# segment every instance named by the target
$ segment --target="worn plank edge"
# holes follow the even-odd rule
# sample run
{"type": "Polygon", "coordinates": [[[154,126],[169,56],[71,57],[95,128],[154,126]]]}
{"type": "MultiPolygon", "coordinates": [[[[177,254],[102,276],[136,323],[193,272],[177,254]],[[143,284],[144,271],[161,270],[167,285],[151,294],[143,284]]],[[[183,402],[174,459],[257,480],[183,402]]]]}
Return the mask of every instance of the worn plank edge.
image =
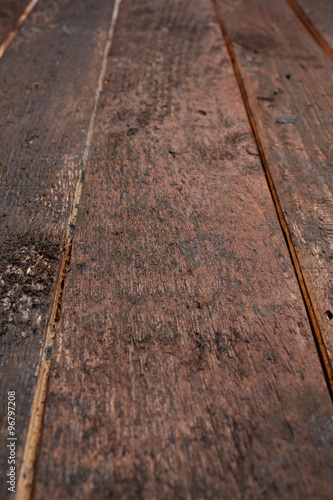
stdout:
{"type": "MultiPolygon", "coordinates": [[[[121,0],[115,0],[112,16],[102,60],[102,63],[97,85],[94,104],[87,134],[80,175],[76,186],[72,209],[66,231],[63,250],[58,267],[45,335],[43,340],[42,355],[37,378],[37,382],[31,409],[21,468],[19,474],[15,498],[17,500],[29,500],[32,495],[34,480],[34,469],[38,454],[39,445],[43,424],[44,412],[48,386],[48,382],[51,368],[52,350],[60,318],[62,303],[62,297],[68,266],[70,262],[72,245],[76,221],[83,188],[84,174],[89,156],[90,148],[95,125],[97,110],[106,72],[108,55],[112,45],[113,35],[121,0]]],[[[39,0],[33,0],[36,4],[39,0]]]]}
{"type": "MultiPolygon", "coordinates": [[[[311,287],[303,271],[302,261],[295,248],[283,210],[269,168],[263,144],[261,140],[259,131],[254,118],[243,80],[241,75],[236,56],[231,43],[226,29],[216,0],[213,0],[215,11],[225,43],[231,59],[237,82],[239,86],[246,111],[258,149],[260,158],[277,215],[289,252],[302,295],[319,357],[323,371],[329,393],[333,403],[333,370],[328,349],[320,323],[320,316],[317,310],[312,292],[311,287]]],[[[330,48],[330,55],[333,60],[333,52],[330,48]]],[[[295,0],[287,0],[291,5],[295,0]]]]}
{"type": "Polygon", "coordinates": [[[333,61],[333,50],[309,18],[304,11],[297,2],[296,0],[287,0],[290,6],[301,21],[316,41],[333,61]]]}
{"type": "Polygon", "coordinates": [[[0,59],[1,59],[7,49],[23,24],[27,18],[38,2],[40,0],[31,0],[19,18],[17,24],[16,28],[10,32],[0,46],[0,59]]]}
{"type": "Polygon", "coordinates": [[[35,392],[30,414],[29,424],[23,454],[23,458],[17,486],[16,499],[26,499],[30,498],[31,491],[34,473],[33,469],[37,454],[38,447],[43,421],[44,409],[47,391],[48,382],[50,371],[51,355],[61,311],[62,295],[68,265],[70,261],[71,250],[73,235],[73,228],[75,224],[77,213],[77,206],[82,190],[82,184],[83,176],[81,172],[76,188],[74,201],[74,205],[66,232],[65,242],[59,264],[55,283],[55,287],[50,309],[46,330],[43,341],[41,362],[40,363],[35,392]]]}

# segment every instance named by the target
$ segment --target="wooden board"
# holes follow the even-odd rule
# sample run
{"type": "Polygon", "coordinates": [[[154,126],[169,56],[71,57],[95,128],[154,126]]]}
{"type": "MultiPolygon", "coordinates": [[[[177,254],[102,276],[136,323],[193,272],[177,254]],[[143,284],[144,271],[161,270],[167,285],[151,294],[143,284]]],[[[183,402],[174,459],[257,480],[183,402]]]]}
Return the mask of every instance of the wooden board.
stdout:
{"type": "Polygon", "coordinates": [[[250,117],[256,133],[281,220],[284,226],[308,308],[321,351],[332,391],[333,384],[332,369],[333,339],[333,291],[331,279],[333,271],[333,212],[332,170],[333,160],[332,138],[333,124],[333,64],[286,2],[277,1],[250,0],[231,10],[220,0],[222,23],[237,65],[237,70],[250,117]]]}
{"type": "MultiPolygon", "coordinates": [[[[0,406],[6,409],[7,391],[16,391],[17,417],[16,427],[18,439],[16,453],[18,466],[20,463],[36,380],[40,357],[46,355],[42,350],[42,342],[49,315],[65,235],[83,155],[108,28],[112,12],[112,2],[100,0],[98,10],[95,0],[83,2],[74,0],[60,8],[55,16],[42,17],[45,21],[36,34],[13,50],[9,48],[0,62],[0,95],[1,107],[0,118],[1,140],[0,163],[1,174],[0,203],[1,237],[0,245],[1,283],[0,406]]],[[[1,414],[0,436],[3,444],[7,436],[7,416],[4,410],[1,414]]],[[[6,470],[7,450],[3,445],[0,451],[0,470],[6,470]]],[[[0,488],[0,498],[6,498],[6,490],[0,488]]],[[[39,14],[38,8],[31,16],[39,14]]]]}
{"type": "Polygon", "coordinates": [[[333,4],[331,1],[323,0],[288,0],[290,4],[297,14],[301,19],[315,38],[333,60],[333,4]]]}
{"type": "Polygon", "coordinates": [[[16,30],[18,21],[20,17],[29,3],[29,0],[1,0],[0,9],[0,45],[5,39],[11,31],[16,30]]]}
{"type": "Polygon", "coordinates": [[[51,498],[56,490],[58,498],[225,499],[255,498],[268,499],[329,499],[332,491],[331,463],[332,459],[332,408],[297,282],[256,149],[227,50],[223,44],[212,4],[204,0],[160,0],[124,0],[121,6],[98,115],[91,157],[88,165],[72,251],[72,259],[63,294],[62,313],[52,358],[52,368],[33,499],[51,498]]]}

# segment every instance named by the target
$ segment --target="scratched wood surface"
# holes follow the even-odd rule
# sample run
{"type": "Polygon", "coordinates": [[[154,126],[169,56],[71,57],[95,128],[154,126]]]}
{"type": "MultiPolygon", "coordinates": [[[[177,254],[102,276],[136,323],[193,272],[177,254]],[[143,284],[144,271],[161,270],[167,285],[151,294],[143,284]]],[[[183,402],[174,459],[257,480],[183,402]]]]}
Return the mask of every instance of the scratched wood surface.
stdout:
{"type": "Polygon", "coordinates": [[[327,358],[327,371],[332,375],[333,333],[333,290],[331,277],[333,272],[333,211],[332,171],[333,159],[332,137],[333,125],[333,62],[315,40],[286,2],[255,0],[240,3],[234,10],[227,10],[222,0],[218,3],[225,11],[222,22],[231,43],[244,87],[251,114],[263,152],[298,258],[300,267],[314,312],[317,334],[323,337],[327,358]]]}
{"type": "Polygon", "coordinates": [[[0,44],[4,41],[7,36],[11,31],[16,29],[18,21],[20,17],[23,13],[26,7],[29,3],[29,0],[1,0],[0,7],[0,44]]]}
{"type": "Polygon", "coordinates": [[[289,0],[292,6],[296,6],[305,22],[307,25],[309,22],[309,29],[314,28],[328,45],[331,51],[331,57],[333,57],[333,2],[329,0],[289,0]]]}
{"type": "MultiPolygon", "coordinates": [[[[95,1],[73,1],[60,7],[55,16],[39,17],[39,31],[13,48],[9,47],[0,62],[0,97],[1,103],[0,120],[1,138],[0,161],[1,175],[0,202],[1,234],[0,249],[1,279],[0,407],[6,408],[7,391],[15,391],[17,402],[17,432],[18,438],[17,457],[19,466],[34,391],[41,350],[41,344],[47,322],[59,260],[82,159],[108,27],[112,11],[112,2],[100,0],[98,10],[95,1]]],[[[6,414],[1,412],[0,436],[3,444],[7,431],[6,414]]],[[[0,470],[6,470],[7,450],[3,445],[0,450],[0,470]]],[[[0,488],[0,498],[6,498],[6,489],[0,488]]],[[[39,16],[38,8],[33,15],[39,16]]]]}
{"type": "Polygon", "coordinates": [[[228,54],[222,40],[212,4],[204,0],[160,0],[123,0],[116,28],[76,227],[71,263],[64,289],[61,318],[52,357],[52,368],[33,499],[50,498],[56,490],[58,498],[195,499],[329,499],[332,491],[332,409],[297,281],[275,212],[228,54]]]}

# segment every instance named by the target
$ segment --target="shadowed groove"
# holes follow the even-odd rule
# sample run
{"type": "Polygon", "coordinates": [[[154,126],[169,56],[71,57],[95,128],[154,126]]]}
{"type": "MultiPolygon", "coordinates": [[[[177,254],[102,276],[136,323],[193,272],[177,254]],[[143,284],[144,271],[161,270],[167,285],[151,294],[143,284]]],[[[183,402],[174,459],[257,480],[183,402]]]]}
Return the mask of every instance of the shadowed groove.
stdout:
{"type": "Polygon", "coordinates": [[[329,44],[326,41],[321,34],[314,25],[303,10],[298,4],[296,0],[287,0],[288,3],[298,17],[316,41],[320,46],[327,54],[333,62],[333,51],[329,44]]]}

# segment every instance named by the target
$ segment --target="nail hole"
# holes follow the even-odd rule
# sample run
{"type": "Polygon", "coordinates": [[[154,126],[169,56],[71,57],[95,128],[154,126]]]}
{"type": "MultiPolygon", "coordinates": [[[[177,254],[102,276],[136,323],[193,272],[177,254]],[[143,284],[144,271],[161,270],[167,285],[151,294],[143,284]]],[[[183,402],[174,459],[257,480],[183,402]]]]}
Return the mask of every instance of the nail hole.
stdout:
{"type": "Polygon", "coordinates": [[[333,314],[329,309],[328,311],[327,309],[326,314],[329,320],[331,320],[333,318],[333,314]]]}

